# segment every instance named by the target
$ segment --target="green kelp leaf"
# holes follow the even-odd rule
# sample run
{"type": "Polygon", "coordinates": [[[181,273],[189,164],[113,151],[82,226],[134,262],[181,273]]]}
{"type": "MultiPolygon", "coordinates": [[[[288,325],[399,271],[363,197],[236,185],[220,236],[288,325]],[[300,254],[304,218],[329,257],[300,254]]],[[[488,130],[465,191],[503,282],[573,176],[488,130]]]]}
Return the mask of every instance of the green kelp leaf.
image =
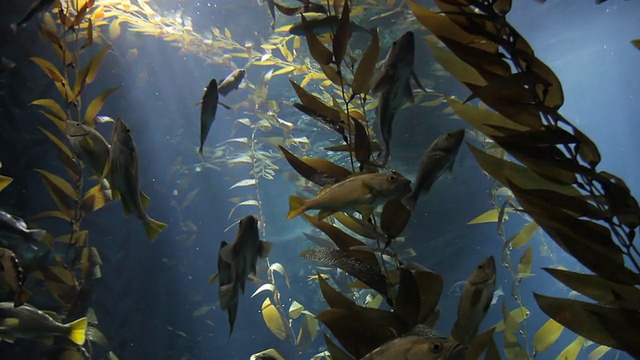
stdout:
{"type": "Polygon", "coordinates": [[[525,131],[528,129],[538,129],[543,125],[539,120],[535,123],[525,125],[514,122],[497,112],[490,109],[477,107],[470,104],[465,104],[453,97],[448,97],[447,102],[456,115],[487,136],[503,136],[507,130],[511,133],[514,131],[525,131]]]}
{"type": "Polygon", "coordinates": [[[612,308],[575,300],[550,297],[534,293],[535,300],[543,312],[572,331],[596,343],[625,351],[635,358],[640,357],[640,343],[637,338],[637,325],[640,320],[640,314],[636,311],[612,308]]]}
{"type": "Polygon", "coordinates": [[[275,286],[275,279],[273,279],[273,273],[276,272],[280,273],[285,279],[285,283],[289,289],[291,288],[291,284],[290,283],[289,278],[282,264],[278,263],[273,263],[269,268],[267,272],[269,276],[272,280],[272,284],[273,282],[275,286]]]}
{"type": "Polygon", "coordinates": [[[598,360],[602,358],[611,348],[607,346],[601,345],[597,347],[597,348],[590,352],[588,356],[587,355],[587,360],[598,360]]]}
{"type": "Polygon", "coordinates": [[[31,57],[30,60],[37,64],[50,79],[57,83],[61,83],[65,82],[65,78],[53,64],[47,60],[37,57],[31,57]]]}
{"type": "Polygon", "coordinates": [[[332,185],[345,179],[351,172],[339,166],[322,159],[311,160],[309,158],[302,160],[280,145],[279,147],[288,163],[302,176],[308,180],[320,186],[332,185]],[[316,166],[321,167],[322,170],[315,167],[316,166]],[[321,170],[331,171],[327,173],[321,170]]]}
{"type": "Polygon", "coordinates": [[[102,108],[108,96],[109,96],[121,87],[121,85],[114,87],[110,88],[104,91],[94,98],[88,106],[85,112],[84,119],[85,124],[91,126],[95,126],[95,122],[94,120],[102,108]]]}
{"type": "Polygon", "coordinates": [[[1,191],[7,187],[13,180],[12,178],[0,175],[0,191],[1,191]]]}
{"type": "Polygon", "coordinates": [[[296,345],[299,349],[304,350],[308,349],[311,345],[317,334],[318,326],[318,321],[314,315],[309,312],[305,311],[300,330],[296,340],[296,345]]]}
{"type": "Polygon", "coordinates": [[[508,241],[513,248],[517,249],[523,246],[529,242],[529,241],[537,231],[539,229],[539,225],[534,221],[532,221],[527,224],[516,234],[510,239],[508,241]]]}
{"type": "Polygon", "coordinates": [[[584,337],[578,336],[575,340],[564,349],[556,358],[556,360],[576,360],[581,350],[584,345],[584,337]]]}
{"type": "MultiPolygon", "coordinates": [[[[498,221],[500,217],[500,209],[491,209],[471,220],[467,223],[467,225],[474,224],[487,223],[494,222],[498,222],[498,221]]],[[[508,217],[505,212],[502,218],[503,221],[507,219],[508,219],[508,217]]]]}
{"type": "Polygon", "coordinates": [[[285,359],[279,352],[272,348],[251,355],[250,360],[268,359],[275,360],[285,360],[285,359]]]}
{"type": "Polygon", "coordinates": [[[98,184],[89,190],[85,193],[80,206],[81,211],[85,214],[95,211],[103,207],[110,199],[105,192],[105,190],[102,183],[98,183],[98,184]]]}
{"type": "Polygon", "coordinates": [[[412,272],[406,269],[400,269],[400,282],[393,306],[395,312],[399,314],[410,327],[414,326],[418,323],[418,319],[420,308],[420,295],[417,281],[412,272]]]}
{"type": "Polygon", "coordinates": [[[382,230],[389,240],[393,239],[400,235],[405,228],[411,216],[411,211],[402,203],[401,198],[395,198],[385,202],[380,219],[380,225],[382,230]]]}
{"type": "Polygon", "coordinates": [[[634,286],[627,286],[614,283],[596,275],[576,273],[571,271],[551,268],[542,268],[556,279],[577,292],[594,300],[603,305],[611,306],[626,309],[640,311],[640,289],[634,286]]]}
{"type": "MultiPolygon", "coordinates": [[[[520,333],[519,321],[514,315],[513,311],[509,312],[505,302],[503,302],[502,307],[504,328],[502,332],[504,352],[509,360],[515,360],[528,359],[529,357],[527,353],[519,342],[516,333],[520,333]]],[[[524,307],[520,309],[516,309],[520,314],[524,314],[524,307]]],[[[496,325],[496,331],[498,331],[498,327],[496,325]]]]}
{"type": "Polygon", "coordinates": [[[427,45],[429,48],[431,53],[441,66],[454,77],[459,81],[466,84],[472,84],[485,85],[486,81],[473,67],[461,60],[453,53],[440,45],[427,41],[427,45]]]}
{"type": "Polygon", "coordinates": [[[521,279],[527,277],[531,274],[533,255],[532,250],[530,244],[525,250],[524,254],[522,256],[518,265],[517,274],[516,278],[521,279]]]}
{"type": "MultiPolygon", "coordinates": [[[[387,291],[386,278],[380,272],[365,262],[353,256],[366,252],[353,252],[353,255],[338,249],[320,248],[314,248],[303,251],[300,255],[301,257],[321,263],[339,268],[358,279],[383,295],[387,295],[387,291]]],[[[367,254],[373,255],[372,252],[367,254]]]]}
{"type": "Polygon", "coordinates": [[[270,291],[268,292],[274,293],[277,291],[275,285],[270,283],[266,283],[262,285],[250,296],[252,298],[265,291],[270,291]]]}
{"type": "Polygon", "coordinates": [[[379,54],[380,48],[378,30],[376,27],[372,32],[372,39],[357,67],[352,85],[352,90],[353,96],[357,94],[368,95],[371,80],[375,71],[375,65],[379,54]]]}
{"type": "Polygon", "coordinates": [[[549,319],[535,334],[533,340],[533,346],[536,353],[543,352],[556,342],[564,330],[564,326],[552,319],[549,319]]]}
{"type": "Polygon", "coordinates": [[[491,328],[486,331],[475,336],[471,343],[469,345],[465,353],[465,360],[475,360],[479,359],[481,355],[489,346],[491,341],[492,341],[495,328],[491,328]]]}
{"type": "Polygon", "coordinates": [[[59,158],[65,167],[65,169],[70,177],[73,179],[78,179],[81,171],[81,167],[74,161],[74,157],[67,145],[65,144],[57,137],[43,128],[38,126],[39,129],[55,144],[58,151],[59,158]]]}
{"type": "Polygon", "coordinates": [[[332,61],[333,57],[333,53],[328,49],[324,46],[312,30],[307,26],[308,21],[305,16],[301,14],[301,20],[303,25],[304,31],[308,46],[309,52],[319,65],[329,65],[332,61]]]}
{"type": "Polygon", "coordinates": [[[281,340],[287,339],[290,335],[291,330],[286,321],[278,309],[272,303],[268,296],[264,301],[262,305],[262,313],[265,323],[269,329],[275,336],[281,340]]]}
{"type": "MultiPolygon", "coordinates": [[[[522,322],[530,316],[530,313],[526,307],[522,306],[515,309],[510,312],[510,318],[512,318],[518,323],[522,322]]],[[[495,331],[498,332],[505,330],[505,326],[504,317],[503,320],[501,320],[494,325],[495,331]]]]}
{"type": "Polygon", "coordinates": [[[57,102],[51,99],[38,99],[30,103],[30,105],[37,105],[42,106],[46,108],[51,111],[52,118],[55,119],[54,124],[64,133],[67,115],[57,102]]]}
{"type": "Polygon", "coordinates": [[[443,281],[441,276],[436,273],[429,271],[418,270],[413,273],[417,281],[419,289],[420,305],[420,310],[417,321],[419,324],[426,323],[437,311],[437,306],[443,290],[443,281]]]}
{"type": "Polygon", "coordinates": [[[291,304],[288,311],[289,315],[290,318],[295,320],[296,319],[301,315],[304,309],[304,306],[294,300],[291,304]]]}
{"type": "Polygon", "coordinates": [[[232,219],[231,218],[234,212],[238,207],[243,206],[255,206],[259,207],[260,205],[258,201],[257,200],[249,199],[248,199],[237,204],[232,208],[228,216],[228,219],[232,219]]]}
{"type": "Polygon", "coordinates": [[[331,356],[331,360],[353,360],[353,357],[346,352],[332,341],[326,334],[323,334],[327,348],[331,356]]]}
{"type": "Polygon", "coordinates": [[[72,186],[67,181],[56,175],[40,169],[35,170],[40,175],[49,193],[58,207],[59,210],[70,218],[73,216],[72,199],[75,199],[76,194],[72,186]]]}
{"type": "Polygon", "coordinates": [[[252,186],[256,184],[257,183],[256,179],[245,179],[237,182],[227,189],[229,190],[233,189],[237,187],[241,187],[252,186]]]}

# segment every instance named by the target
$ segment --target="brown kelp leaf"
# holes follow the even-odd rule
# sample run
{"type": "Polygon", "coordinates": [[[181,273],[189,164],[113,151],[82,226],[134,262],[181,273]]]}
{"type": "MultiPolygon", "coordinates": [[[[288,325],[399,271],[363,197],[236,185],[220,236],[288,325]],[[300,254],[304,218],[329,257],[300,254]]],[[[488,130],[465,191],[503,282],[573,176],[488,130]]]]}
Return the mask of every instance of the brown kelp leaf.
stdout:
{"type": "Polygon", "coordinates": [[[67,145],[63,143],[60,139],[43,128],[38,127],[56,146],[58,153],[58,155],[64,166],[68,174],[74,181],[79,179],[79,175],[82,168],[74,161],[74,157],[67,145]]]}
{"type": "Polygon", "coordinates": [[[528,124],[533,126],[527,126],[514,122],[495,111],[485,108],[476,107],[470,104],[464,104],[456,98],[451,97],[446,100],[454,111],[456,115],[486,135],[492,137],[494,136],[507,135],[502,132],[506,129],[510,129],[519,131],[523,131],[529,129],[539,129],[542,125],[541,121],[538,119],[536,123],[528,124]]]}
{"type": "Polygon", "coordinates": [[[58,207],[60,211],[70,218],[73,216],[72,201],[75,197],[75,192],[72,186],[67,181],[56,175],[39,169],[36,169],[43,181],[49,193],[58,207]]]}
{"type": "Polygon", "coordinates": [[[279,10],[283,15],[289,16],[293,16],[303,11],[303,7],[288,7],[280,4],[274,1],[275,8],[279,10]]]}
{"type": "Polygon", "coordinates": [[[429,271],[419,270],[414,272],[414,275],[418,284],[420,301],[420,311],[417,320],[418,323],[427,323],[430,317],[432,317],[437,311],[436,307],[442,294],[443,286],[443,281],[441,276],[436,273],[429,271]]]}
{"type": "Polygon", "coordinates": [[[85,124],[91,126],[95,126],[95,122],[94,120],[102,108],[108,96],[109,96],[121,87],[119,84],[118,86],[107,89],[94,98],[88,106],[85,112],[84,119],[85,124]]]}
{"type": "Polygon", "coordinates": [[[318,280],[323,297],[329,306],[330,308],[334,308],[348,310],[356,308],[357,306],[353,301],[342,294],[329,285],[327,281],[318,273],[318,280]]]}
{"type": "Polygon", "coordinates": [[[362,123],[358,120],[353,119],[352,123],[355,129],[355,142],[354,149],[356,159],[360,164],[360,171],[364,170],[364,167],[369,161],[371,154],[370,140],[367,131],[362,123]]]}
{"type": "Polygon", "coordinates": [[[84,19],[88,10],[92,7],[95,1],[96,0],[88,0],[79,8],[73,20],[69,26],[68,28],[74,28],[80,25],[84,19]]]}
{"type": "Polygon", "coordinates": [[[607,307],[575,300],[550,297],[534,293],[535,300],[543,312],[572,331],[596,343],[625,351],[635,358],[640,357],[640,344],[637,340],[636,326],[640,320],[640,316],[637,311],[627,310],[607,307]]]}
{"type": "Polygon", "coordinates": [[[350,20],[350,16],[349,1],[344,1],[340,19],[332,41],[333,44],[334,62],[339,70],[344,57],[347,51],[348,45],[350,39],[352,34],[350,20]]]}
{"type": "Polygon", "coordinates": [[[367,95],[369,91],[371,79],[373,76],[377,59],[379,55],[380,46],[379,41],[378,30],[376,27],[372,33],[372,38],[370,43],[359,63],[355,73],[352,85],[352,92],[354,97],[357,94],[367,95]]]}
{"type": "Polygon", "coordinates": [[[86,38],[85,42],[82,46],[81,49],[83,49],[93,44],[94,35],[93,30],[93,21],[90,17],[88,20],[86,34],[86,38]]]}
{"type": "Polygon", "coordinates": [[[574,128],[574,134],[579,141],[579,144],[576,146],[579,157],[592,168],[595,168],[599,164],[601,160],[601,156],[595,144],[589,137],[576,128],[574,128]]]}
{"type": "Polygon", "coordinates": [[[61,266],[38,266],[38,269],[46,281],[71,286],[75,285],[75,278],[72,272],[61,266]]]}
{"type": "Polygon", "coordinates": [[[545,80],[533,73],[523,72],[505,76],[501,78],[494,79],[485,86],[480,87],[470,83],[468,87],[472,90],[472,94],[463,102],[466,103],[476,98],[480,98],[483,102],[488,103],[487,98],[500,98],[515,102],[524,103],[530,103],[534,100],[530,91],[524,86],[542,84],[546,84],[545,80]]]}
{"type": "Polygon", "coordinates": [[[52,45],[54,50],[58,56],[61,61],[67,66],[73,64],[74,58],[68,49],[65,43],[60,40],[56,33],[46,26],[40,26],[40,32],[46,39],[50,41],[52,45]]]}
{"type": "Polygon", "coordinates": [[[367,222],[341,212],[332,214],[332,216],[348,229],[360,236],[371,239],[375,239],[380,238],[384,234],[380,234],[372,224],[367,223],[367,222]]]}
{"type": "MultiPolygon", "coordinates": [[[[335,184],[345,179],[337,177],[334,177],[340,173],[344,173],[337,168],[347,170],[336,165],[332,169],[333,174],[323,172],[317,169],[306,161],[299,158],[283,147],[279,145],[279,147],[288,163],[302,176],[308,180],[320,186],[325,186],[335,184]]],[[[317,161],[314,165],[318,165],[322,161],[317,161]]],[[[326,169],[328,168],[327,164],[323,163],[326,169]]]]}
{"type": "Polygon", "coordinates": [[[594,205],[590,203],[584,198],[575,197],[548,190],[537,190],[531,189],[527,191],[531,196],[545,202],[550,206],[563,210],[580,218],[585,217],[596,220],[603,220],[609,218],[608,211],[600,209],[594,205]]]}
{"type": "Polygon", "coordinates": [[[108,45],[102,49],[84,66],[75,82],[73,90],[77,98],[80,94],[86,84],[90,84],[95,78],[100,67],[102,61],[104,57],[110,49],[112,45],[108,45]]]}
{"type": "Polygon", "coordinates": [[[326,48],[307,24],[308,20],[301,13],[301,19],[305,34],[309,51],[313,58],[321,65],[328,65],[332,62],[333,54],[330,50],[326,48]]]}
{"type": "Polygon", "coordinates": [[[1,191],[9,185],[13,180],[12,178],[0,175],[0,191],[1,191]]]}
{"type": "Polygon", "coordinates": [[[443,68],[459,81],[465,84],[476,84],[482,86],[486,85],[487,81],[471,66],[463,61],[450,51],[445,48],[430,42],[426,43],[434,57],[443,68]]]}
{"type": "Polygon", "coordinates": [[[343,126],[343,122],[339,111],[328,105],[318,98],[305,90],[299,85],[293,81],[289,80],[296,93],[302,104],[309,108],[314,112],[320,115],[332,124],[332,126],[343,126]]]}
{"type": "MultiPolygon", "coordinates": [[[[342,136],[347,142],[345,135],[345,128],[342,124],[341,120],[333,120],[321,113],[303,104],[299,103],[293,103],[292,105],[297,109],[320,122],[320,124],[331,130],[335,131],[342,136]]],[[[340,116],[338,112],[336,112],[336,116],[340,116]]],[[[340,146],[346,146],[345,144],[340,146]]]]}
{"type": "Polygon", "coordinates": [[[389,239],[393,239],[400,235],[405,228],[411,216],[411,211],[402,203],[401,198],[395,198],[390,200],[384,205],[381,216],[381,228],[384,233],[389,239]]]}
{"type": "Polygon", "coordinates": [[[535,334],[533,340],[533,346],[536,353],[543,352],[556,342],[564,330],[564,326],[557,322],[553,319],[549,319],[535,334]]]}
{"type": "Polygon", "coordinates": [[[402,317],[409,327],[414,327],[418,322],[420,307],[420,297],[417,279],[416,279],[411,271],[407,269],[400,269],[400,282],[393,306],[395,312],[402,317]]]}
{"type": "Polygon", "coordinates": [[[347,85],[347,80],[343,78],[333,66],[329,65],[320,65],[322,70],[325,75],[331,82],[337,86],[347,85]]]}
{"type": "Polygon", "coordinates": [[[95,211],[103,207],[110,199],[106,194],[103,188],[102,183],[98,183],[98,184],[86,192],[84,196],[80,205],[80,208],[84,215],[85,214],[95,211]]]}
{"type": "Polygon", "coordinates": [[[631,194],[630,190],[622,179],[614,175],[604,171],[601,171],[597,174],[603,178],[596,178],[596,181],[601,185],[608,200],[609,209],[613,215],[619,218],[620,222],[632,229],[634,229],[640,225],[640,206],[635,198],[631,194]]]}
{"type": "Polygon", "coordinates": [[[324,159],[318,158],[305,158],[301,160],[311,166],[320,172],[328,174],[332,177],[341,181],[352,175],[351,171],[330,161],[324,159]]]}
{"type": "Polygon", "coordinates": [[[564,97],[562,87],[560,81],[551,69],[539,59],[533,55],[519,54],[518,59],[522,65],[522,67],[544,79],[545,83],[539,83],[532,87],[536,90],[538,97],[547,108],[555,110],[559,109],[564,104],[564,97]]]}
{"type": "Polygon", "coordinates": [[[358,279],[383,295],[387,295],[387,291],[386,278],[378,271],[368,264],[348,253],[338,249],[318,248],[304,250],[300,255],[301,257],[321,263],[339,268],[358,279]]]}
{"type": "Polygon", "coordinates": [[[469,345],[465,353],[465,360],[476,360],[480,358],[480,356],[488,347],[493,338],[493,335],[495,331],[495,327],[488,330],[475,336],[475,337],[469,345]]]}
{"type": "Polygon", "coordinates": [[[50,79],[57,83],[61,83],[65,82],[65,78],[53,64],[47,60],[37,57],[31,57],[30,60],[36,63],[44,72],[50,79]]]}
{"type": "Polygon", "coordinates": [[[330,353],[331,357],[332,360],[353,360],[353,357],[346,352],[332,341],[326,334],[323,334],[327,348],[328,352],[330,353]]]}
{"type": "MultiPolygon", "coordinates": [[[[343,144],[342,145],[338,145],[326,147],[324,149],[328,151],[343,152],[349,152],[353,151],[351,145],[343,144]]],[[[370,141],[369,146],[372,152],[378,152],[383,151],[378,143],[374,141],[370,141]]]]}
{"type": "Polygon", "coordinates": [[[583,274],[560,269],[548,268],[542,268],[555,278],[573,290],[598,302],[603,305],[616,307],[633,310],[640,310],[640,289],[634,286],[621,285],[607,280],[599,276],[590,274],[583,274]]]}

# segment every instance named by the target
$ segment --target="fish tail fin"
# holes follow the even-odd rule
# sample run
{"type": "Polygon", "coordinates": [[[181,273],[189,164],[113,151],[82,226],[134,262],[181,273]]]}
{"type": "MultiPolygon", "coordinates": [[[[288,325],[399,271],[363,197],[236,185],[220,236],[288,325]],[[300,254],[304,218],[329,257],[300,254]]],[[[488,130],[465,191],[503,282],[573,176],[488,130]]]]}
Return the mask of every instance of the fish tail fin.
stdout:
{"type": "Polygon", "coordinates": [[[260,241],[259,256],[262,258],[264,258],[268,256],[271,251],[273,245],[271,242],[265,241],[260,241]]]}
{"type": "Polygon", "coordinates": [[[84,317],[79,319],[68,324],[69,327],[70,325],[71,331],[68,338],[76,344],[81,346],[85,343],[86,337],[86,333],[88,322],[86,317],[84,317]]]}
{"type": "Polygon", "coordinates": [[[148,239],[152,241],[156,239],[156,238],[159,234],[161,232],[167,227],[167,224],[153,219],[149,217],[148,218],[144,224],[146,232],[148,239]]]}
{"type": "Polygon", "coordinates": [[[11,29],[14,34],[17,32],[18,24],[19,23],[12,23],[10,26],[11,29]]]}
{"type": "Polygon", "coordinates": [[[289,204],[290,210],[287,216],[286,220],[289,220],[299,215],[305,211],[307,210],[305,206],[305,199],[301,197],[297,196],[290,196],[289,200],[289,204]]]}
{"type": "Polygon", "coordinates": [[[198,149],[198,153],[200,154],[204,161],[203,145],[201,145],[198,149]]]}
{"type": "Polygon", "coordinates": [[[25,289],[20,289],[16,295],[14,301],[14,307],[18,307],[24,304],[32,295],[33,294],[25,289]]]}
{"type": "Polygon", "coordinates": [[[42,241],[47,232],[45,230],[39,229],[31,229],[30,231],[29,229],[29,234],[32,239],[39,242],[42,241]]]}

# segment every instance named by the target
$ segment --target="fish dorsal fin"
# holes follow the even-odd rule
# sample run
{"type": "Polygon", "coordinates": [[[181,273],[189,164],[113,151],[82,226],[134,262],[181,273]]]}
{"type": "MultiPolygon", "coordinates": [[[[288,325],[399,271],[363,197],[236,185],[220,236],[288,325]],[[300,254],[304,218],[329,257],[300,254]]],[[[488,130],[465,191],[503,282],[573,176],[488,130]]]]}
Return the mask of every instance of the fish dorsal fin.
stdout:
{"type": "Polygon", "coordinates": [[[61,320],[59,316],[56,312],[48,310],[40,310],[44,313],[50,317],[55,321],[57,322],[61,322],[61,320]]]}
{"type": "Polygon", "coordinates": [[[378,93],[384,90],[389,87],[390,82],[391,83],[393,77],[393,73],[394,72],[389,69],[385,69],[385,70],[381,76],[375,84],[371,92],[378,93]]]}
{"type": "Polygon", "coordinates": [[[403,94],[406,99],[412,104],[416,103],[415,102],[415,100],[412,89],[411,88],[410,82],[407,82],[405,87],[403,90],[403,94]]]}
{"type": "Polygon", "coordinates": [[[140,192],[140,198],[142,207],[146,210],[148,206],[150,199],[146,194],[141,191],[140,192]]]}
{"type": "Polygon", "coordinates": [[[233,247],[235,243],[231,243],[233,244],[228,244],[222,247],[219,251],[220,255],[224,261],[230,264],[234,263],[233,251],[233,247]]]}
{"type": "Polygon", "coordinates": [[[420,81],[419,78],[414,70],[411,71],[411,76],[414,80],[419,88],[425,92],[425,93],[429,93],[434,91],[430,91],[425,88],[420,81]]]}

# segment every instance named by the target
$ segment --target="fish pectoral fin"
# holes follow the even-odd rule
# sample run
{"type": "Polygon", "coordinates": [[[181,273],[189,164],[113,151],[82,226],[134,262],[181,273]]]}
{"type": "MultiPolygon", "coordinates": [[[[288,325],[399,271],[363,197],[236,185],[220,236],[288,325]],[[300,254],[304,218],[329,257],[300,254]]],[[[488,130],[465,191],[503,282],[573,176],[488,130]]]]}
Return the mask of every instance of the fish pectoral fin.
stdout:
{"type": "Polygon", "coordinates": [[[9,329],[14,328],[18,326],[20,322],[18,318],[7,318],[0,322],[0,328],[5,329],[9,329]]]}
{"type": "Polygon", "coordinates": [[[1,336],[0,334],[0,339],[1,339],[10,343],[14,343],[15,339],[15,337],[13,335],[9,334],[2,334],[1,336]]]}
{"type": "Polygon", "coordinates": [[[318,220],[321,221],[335,213],[335,211],[331,210],[322,210],[318,212],[317,217],[318,220]]]}
{"type": "Polygon", "coordinates": [[[259,256],[262,258],[266,258],[270,253],[273,245],[271,242],[265,241],[260,241],[259,244],[259,256]]]}
{"type": "Polygon", "coordinates": [[[305,202],[305,199],[301,197],[297,196],[290,196],[289,199],[289,206],[290,210],[285,220],[289,220],[299,215],[308,209],[304,206],[305,202]]]}
{"type": "Polygon", "coordinates": [[[228,110],[229,110],[233,109],[229,106],[219,101],[218,100],[218,104],[222,106],[228,110]]]}
{"type": "Polygon", "coordinates": [[[209,279],[208,284],[211,284],[215,282],[219,275],[219,273],[217,272],[213,274],[209,279]]]}
{"type": "Polygon", "coordinates": [[[144,222],[146,232],[148,239],[152,241],[156,239],[159,234],[168,226],[167,224],[153,219],[149,217],[145,223],[144,222]]]}
{"type": "Polygon", "coordinates": [[[385,71],[375,84],[372,90],[373,93],[378,93],[389,87],[392,80],[393,75],[391,71],[385,71]]]}
{"type": "Polygon", "coordinates": [[[403,90],[403,94],[406,99],[412,104],[416,103],[415,102],[415,100],[412,89],[411,90],[410,82],[407,82],[407,83],[404,89],[403,90]]]}
{"type": "Polygon", "coordinates": [[[48,346],[52,345],[54,341],[53,337],[51,336],[45,336],[47,337],[42,337],[36,338],[36,340],[48,346]]]}
{"type": "Polygon", "coordinates": [[[142,207],[146,210],[148,207],[150,199],[146,194],[141,191],[139,192],[142,207]]]}
{"type": "Polygon", "coordinates": [[[416,83],[418,87],[426,93],[432,93],[435,91],[431,90],[427,90],[422,84],[419,79],[419,78],[414,70],[411,71],[411,76],[416,83]]]}
{"type": "Polygon", "coordinates": [[[71,329],[70,333],[67,337],[76,344],[81,346],[85,343],[86,337],[86,333],[88,322],[87,318],[83,317],[68,324],[71,329]]]}

